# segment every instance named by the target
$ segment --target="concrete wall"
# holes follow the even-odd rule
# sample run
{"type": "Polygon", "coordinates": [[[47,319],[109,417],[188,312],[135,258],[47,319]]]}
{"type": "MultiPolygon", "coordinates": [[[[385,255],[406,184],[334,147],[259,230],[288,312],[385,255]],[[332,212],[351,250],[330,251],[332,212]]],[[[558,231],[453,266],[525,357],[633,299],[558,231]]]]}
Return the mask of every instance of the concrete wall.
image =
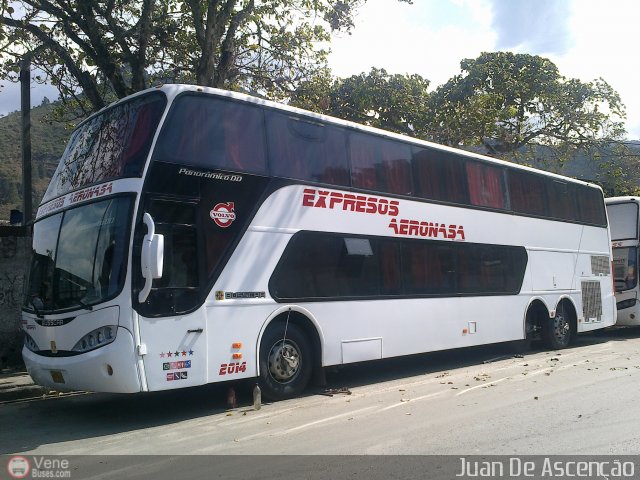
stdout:
{"type": "Polygon", "coordinates": [[[14,227],[0,226],[0,367],[17,366],[22,364],[21,352],[23,343],[23,338],[21,328],[21,311],[24,277],[27,271],[31,249],[31,238],[25,227],[14,227]]]}

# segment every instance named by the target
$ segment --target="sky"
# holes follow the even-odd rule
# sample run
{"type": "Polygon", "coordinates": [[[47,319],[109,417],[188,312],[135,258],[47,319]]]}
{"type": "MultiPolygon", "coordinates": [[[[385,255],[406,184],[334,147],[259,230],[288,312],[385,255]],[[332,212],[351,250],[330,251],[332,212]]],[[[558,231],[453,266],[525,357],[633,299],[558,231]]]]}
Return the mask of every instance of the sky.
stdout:
{"type": "Polygon", "coordinates": [[[351,35],[340,34],[333,37],[329,61],[334,75],[344,77],[370,71],[371,67],[383,68],[390,74],[419,74],[430,81],[430,89],[434,89],[460,72],[460,60],[467,58],[476,58],[483,52],[508,51],[542,56],[554,62],[563,76],[588,82],[601,77],[618,92],[627,109],[626,127],[629,139],[640,139],[640,84],[637,73],[640,69],[638,39],[640,4],[637,0],[489,0],[413,0],[413,5],[390,0],[369,0],[358,12],[351,35]]]}
{"type": "MultiPolygon", "coordinates": [[[[383,68],[392,74],[419,74],[430,81],[432,90],[460,72],[460,61],[465,58],[475,58],[483,52],[508,51],[538,55],[551,59],[563,76],[587,82],[602,77],[618,92],[627,108],[628,139],[640,139],[640,90],[636,73],[639,69],[637,32],[640,4],[637,0],[486,0],[413,0],[413,5],[391,0],[369,0],[357,11],[353,33],[335,35],[331,44],[330,66],[335,76],[344,77],[370,71],[371,67],[383,68]]],[[[0,90],[0,116],[18,109],[20,105],[19,86],[11,83],[0,90]]],[[[39,105],[44,97],[55,100],[58,93],[51,87],[35,86],[32,90],[32,105],[39,105]]]]}

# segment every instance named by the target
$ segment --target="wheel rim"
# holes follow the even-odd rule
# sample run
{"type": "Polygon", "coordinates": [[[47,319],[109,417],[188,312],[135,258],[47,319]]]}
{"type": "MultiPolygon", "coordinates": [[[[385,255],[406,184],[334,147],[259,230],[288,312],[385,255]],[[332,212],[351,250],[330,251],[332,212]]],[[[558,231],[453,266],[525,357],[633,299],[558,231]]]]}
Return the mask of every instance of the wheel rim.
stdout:
{"type": "Polygon", "coordinates": [[[271,377],[276,381],[280,383],[286,383],[290,382],[299,374],[302,357],[300,349],[297,344],[289,339],[285,341],[280,340],[271,347],[268,357],[268,367],[271,377]]]}
{"type": "Polygon", "coordinates": [[[565,343],[569,337],[570,333],[570,324],[567,322],[563,313],[557,313],[554,322],[554,335],[560,343],[565,343]]]}

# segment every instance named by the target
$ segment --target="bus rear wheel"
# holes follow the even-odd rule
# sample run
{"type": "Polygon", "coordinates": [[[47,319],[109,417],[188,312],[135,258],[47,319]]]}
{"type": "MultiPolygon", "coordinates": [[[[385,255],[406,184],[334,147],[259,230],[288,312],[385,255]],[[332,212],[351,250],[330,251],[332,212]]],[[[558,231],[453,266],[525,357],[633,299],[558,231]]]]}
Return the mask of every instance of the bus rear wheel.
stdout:
{"type": "Polygon", "coordinates": [[[273,400],[280,400],[294,397],[302,393],[310,381],[312,374],[312,350],[308,338],[301,329],[294,324],[277,323],[269,327],[263,336],[260,347],[260,373],[259,382],[263,395],[267,398],[273,400]]]}
{"type": "Polygon", "coordinates": [[[560,304],[557,310],[554,318],[549,318],[544,322],[542,330],[542,335],[545,346],[550,349],[556,350],[566,348],[571,342],[574,335],[572,323],[568,313],[562,304],[560,304]]]}

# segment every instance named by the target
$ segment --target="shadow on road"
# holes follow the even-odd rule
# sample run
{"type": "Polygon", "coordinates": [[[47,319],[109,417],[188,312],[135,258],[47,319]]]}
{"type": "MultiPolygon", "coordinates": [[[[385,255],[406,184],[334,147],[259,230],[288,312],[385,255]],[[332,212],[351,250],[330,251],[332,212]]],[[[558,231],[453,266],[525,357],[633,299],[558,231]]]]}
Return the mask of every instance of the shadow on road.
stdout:
{"type": "MultiPolygon", "coordinates": [[[[251,406],[251,392],[254,381],[195,387],[171,391],[127,395],[105,394],[94,394],[41,400],[0,406],[0,455],[33,450],[40,446],[105,436],[168,425],[221,413],[227,409],[227,393],[230,386],[235,387],[239,410],[251,406]]],[[[350,388],[471,366],[524,354],[539,352],[541,348],[535,345],[529,352],[522,352],[522,344],[517,342],[444,351],[345,366],[327,371],[327,388],[350,388]]],[[[630,341],[640,337],[640,327],[609,329],[579,336],[576,346],[596,345],[600,343],[630,341]]],[[[311,387],[307,395],[314,395],[323,389],[318,387],[311,387]]]]}

